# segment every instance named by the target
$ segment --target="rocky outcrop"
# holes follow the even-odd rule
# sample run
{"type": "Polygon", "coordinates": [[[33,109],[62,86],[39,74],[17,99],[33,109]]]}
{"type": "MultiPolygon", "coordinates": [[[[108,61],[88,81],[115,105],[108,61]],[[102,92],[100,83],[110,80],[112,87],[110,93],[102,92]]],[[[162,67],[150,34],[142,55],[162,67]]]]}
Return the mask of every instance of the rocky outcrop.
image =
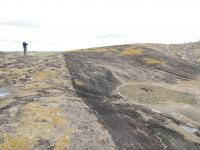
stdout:
{"type": "MultiPolygon", "coordinates": [[[[118,149],[137,149],[135,150],[150,149],[154,150],[157,149],[199,149],[200,147],[197,136],[193,139],[188,136],[185,138],[184,134],[179,131],[178,129],[182,130],[180,126],[188,126],[187,124],[167,114],[159,112],[153,111],[143,105],[141,99],[141,106],[135,103],[130,103],[127,97],[117,89],[123,84],[135,84],[139,82],[153,84],[159,83],[168,84],[175,84],[179,81],[191,80],[198,76],[200,72],[199,67],[183,60],[181,60],[160,53],[150,49],[140,48],[128,46],[121,47],[119,49],[112,47],[114,51],[109,50],[111,47],[106,51],[101,52],[93,50],[84,52],[85,51],[66,53],[65,56],[66,62],[72,78],[74,88],[77,90],[77,93],[96,115],[98,117],[99,121],[110,134],[118,149]]],[[[151,88],[146,88],[141,85],[141,90],[147,92],[152,92],[151,88]]],[[[186,93],[178,94],[179,99],[186,93]]],[[[160,98],[157,103],[164,101],[160,98]]],[[[148,101],[148,97],[145,97],[144,101],[148,101]]]]}
{"type": "Polygon", "coordinates": [[[194,46],[188,45],[136,44],[130,45],[114,46],[59,53],[29,53],[26,58],[20,53],[0,53],[0,150],[9,149],[18,149],[22,150],[33,149],[39,150],[50,149],[60,150],[69,149],[78,150],[87,149],[110,150],[115,149],[146,150],[200,150],[200,117],[200,70],[197,51],[198,47],[198,43],[193,43],[194,46]],[[188,55],[187,48],[189,48],[196,53],[188,55]]]}

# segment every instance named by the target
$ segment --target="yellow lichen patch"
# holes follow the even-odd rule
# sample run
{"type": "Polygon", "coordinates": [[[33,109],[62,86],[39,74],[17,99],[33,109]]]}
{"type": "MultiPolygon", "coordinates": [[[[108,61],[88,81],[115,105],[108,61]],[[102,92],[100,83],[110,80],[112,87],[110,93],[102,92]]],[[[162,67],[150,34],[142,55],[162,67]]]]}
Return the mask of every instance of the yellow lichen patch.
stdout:
{"type": "Polygon", "coordinates": [[[152,58],[144,58],[145,63],[150,64],[165,64],[165,62],[164,61],[152,58]]]}
{"type": "Polygon", "coordinates": [[[15,136],[12,135],[8,133],[4,133],[3,138],[3,143],[0,144],[0,149],[5,150],[27,150],[32,149],[39,139],[43,138],[44,139],[54,139],[55,141],[55,150],[61,150],[66,148],[69,144],[69,136],[72,132],[72,129],[68,128],[65,127],[67,121],[65,117],[61,115],[61,111],[57,108],[46,106],[44,106],[39,103],[30,103],[25,105],[20,109],[24,110],[22,112],[20,121],[16,124],[16,131],[15,136]]]}
{"type": "Polygon", "coordinates": [[[69,144],[69,137],[67,136],[65,136],[61,138],[55,145],[54,150],[63,150],[67,148],[69,144]]]}
{"type": "Polygon", "coordinates": [[[1,143],[0,145],[0,149],[3,150],[29,150],[33,149],[33,144],[27,137],[21,136],[17,136],[15,137],[10,135],[10,134],[6,134],[2,137],[4,138],[4,143],[1,143]]]}
{"type": "Polygon", "coordinates": [[[52,116],[52,120],[51,120],[54,125],[57,126],[61,127],[64,123],[63,118],[57,115],[53,115],[55,116],[52,116]]]}
{"type": "Polygon", "coordinates": [[[61,126],[63,123],[63,119],[61,115],[60,116],[61,111],[57,108],[44,106],[41,105],[36,103],[30,103],[28,104],[23,107],[25,111],[26,120],[24,120],[25,122],[29,121],[32,122],[44,120],[55,126],[61,126]],[[27,118],[29,119],[31,120],[27,120],[27,118]],[[29,117],[31,118],[28,118],[29,117]]]}
{"type": "Polygon", "coordinates": [[[74,82],[76,85],[81,86],[85,85],[84,82],[78,79],[75,79],[74,82]]]}
{"type": "Polygon", "coordinates": [[[18,124],[17,129],[17,133],[26,137],[31,137],[32,140],[36,139],[40,137],[47,139],[48,139],[51,137],[55,136],[54,133],[58,128],[62,130],[64,130],[64,126],[67,122],[67,120],[61,115],[61,111],[57,108],[50,107],[46,106],[43,106],[38,103],[30,103],[22,107],[23,111],[23,113],[22,117],[18,124]]]}
{"type": "Polygon", "coordinates": [[[57,72],[56,71],[51,69],[52,68],[47,68],[47,69],[40,71],[36,72],[33,76],[34,79],[38,81],[45,80],[43,79],[48,79],[51,78],[49,79],[56,77],[57,76],[57,72]]]}
{"type": "Polygon", "coordinates": [[[126,49],[120,53],[120,56],[128,56],[141,55],[145,52],[144,51],[138,48],[129,48],[127,49],[126,49]]]}

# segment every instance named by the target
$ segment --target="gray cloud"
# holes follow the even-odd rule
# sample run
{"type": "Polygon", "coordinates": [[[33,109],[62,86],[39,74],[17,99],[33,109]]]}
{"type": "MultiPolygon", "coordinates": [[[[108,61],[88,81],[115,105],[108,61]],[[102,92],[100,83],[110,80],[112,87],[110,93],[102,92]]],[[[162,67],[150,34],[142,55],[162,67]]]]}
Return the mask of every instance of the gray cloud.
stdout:
{"type": "Polygon", "coordinates": [[[103,39],[114,38],[119,38],[128,36],[125,34],[106,34],[104,35],[99,35],[95,36],[95,38],[99,39],[103,39]]]}
{"type": "Polygon", "coordinates": [[[5,22],[0,22],[0,25],[13,26],[20,27],[35,28],[40,27],[41,26],[37,23],[32,21],[24,20],[19,20],[21,19],[17,20],[13,20],[5,22]]]}

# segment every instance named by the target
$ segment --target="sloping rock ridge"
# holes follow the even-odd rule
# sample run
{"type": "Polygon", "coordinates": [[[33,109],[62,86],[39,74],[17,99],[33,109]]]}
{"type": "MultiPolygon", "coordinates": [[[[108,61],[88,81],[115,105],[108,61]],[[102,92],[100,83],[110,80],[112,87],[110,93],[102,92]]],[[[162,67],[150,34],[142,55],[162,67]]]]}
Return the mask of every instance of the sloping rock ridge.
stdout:
{"type": "Polygon", "coordinates": [[[200,150],[200,144],[200,59],[200,44],[196,43],[190,43],[188,44],[174,45],[152,44],[140,44],[113,46],[99,48],[95,48],[59,53],[29,53],[28,57],[23,57],[21,53],[1,53],[0,56],[0,124],[0,150],[9,149],[43,149],[56,149],[60,150],[69,149],[78,150],[82,149],[113,150],[117,149],[138,150],[200,150]]]}

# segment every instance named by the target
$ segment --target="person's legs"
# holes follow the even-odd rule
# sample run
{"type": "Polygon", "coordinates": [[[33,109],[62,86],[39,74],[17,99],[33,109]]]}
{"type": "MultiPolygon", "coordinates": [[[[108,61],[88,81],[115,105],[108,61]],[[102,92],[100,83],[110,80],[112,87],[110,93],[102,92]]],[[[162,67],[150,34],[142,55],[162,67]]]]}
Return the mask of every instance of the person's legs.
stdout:
{"type": "Polygon", "coordinates": [[[24,48],[24,56],[26,56],[27,50],[27,48],[24,48]]]}

